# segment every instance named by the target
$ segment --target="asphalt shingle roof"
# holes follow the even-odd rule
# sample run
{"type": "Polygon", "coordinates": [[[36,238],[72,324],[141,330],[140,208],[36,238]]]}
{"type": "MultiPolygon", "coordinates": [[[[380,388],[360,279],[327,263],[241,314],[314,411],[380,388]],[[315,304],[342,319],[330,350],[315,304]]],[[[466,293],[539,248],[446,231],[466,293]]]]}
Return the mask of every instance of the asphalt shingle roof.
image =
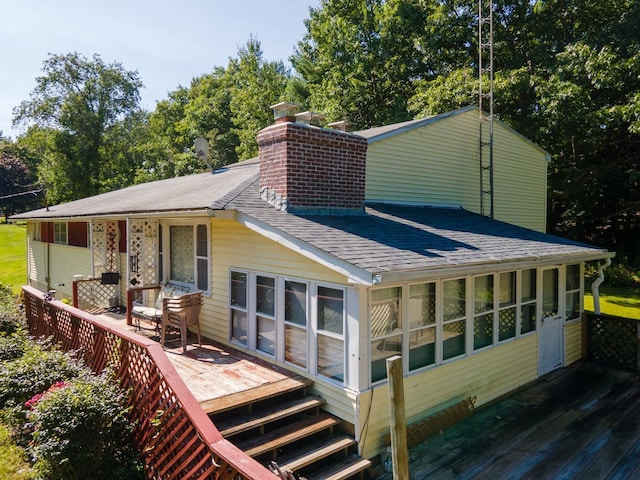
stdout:
{"type": "Polygon", "coordinates": [[[375,275],[386,272],[415,270],[514,261],[529,261],[567,256],[598,256],[606,253],[602,249],[508,224],[460,209],[382,204],[367,205],[364,215],[296,215],[279,211],[259,198],[259,183],[257,179],[239,189],[227,203],[217,202],[212,208],[237,210],[260,222],[375,275]]]}

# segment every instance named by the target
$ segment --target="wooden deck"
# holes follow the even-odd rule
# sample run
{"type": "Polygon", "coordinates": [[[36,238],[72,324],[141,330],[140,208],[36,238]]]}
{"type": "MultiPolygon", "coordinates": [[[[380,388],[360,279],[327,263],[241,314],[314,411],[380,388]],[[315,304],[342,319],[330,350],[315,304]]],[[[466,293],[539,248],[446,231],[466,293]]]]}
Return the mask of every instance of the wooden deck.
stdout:
{"type": "MultiPolygon", "coordinates": [[[[168,334],[165,350],[169,359],[184,382],[207,413],[215,413],[251,402],[255,398],[263,398],[271,392],[278,393],[302,385],[308,385],[310,381],[289,371],[270,364],[254,356],[246,354],[235,349],[215,343],[203,337],[202,347],[198,347],[196,335],[190,333],[187,352],[183,353],[179,338],[168,334]]],[[[127,326],[124,316],[106,312],[99,317],[134,331],[133,326],[127,326]]],[[[152,324],[141,321],[141,330],[136,332],[159,342],[158,336],[152,324]]]]}
{"type": "MultiPolygon", "coordinates": [[[[550,374],[539,381],[489,406],[478,409],[470,418],[410,449],[410,479],[590,479],[640,479],[640,382],[637,374],[613,370],[590,364],[580,364],[550,374]]],[[[373,478],[391,480],[391,475],[380,470],[373,478]]]]}

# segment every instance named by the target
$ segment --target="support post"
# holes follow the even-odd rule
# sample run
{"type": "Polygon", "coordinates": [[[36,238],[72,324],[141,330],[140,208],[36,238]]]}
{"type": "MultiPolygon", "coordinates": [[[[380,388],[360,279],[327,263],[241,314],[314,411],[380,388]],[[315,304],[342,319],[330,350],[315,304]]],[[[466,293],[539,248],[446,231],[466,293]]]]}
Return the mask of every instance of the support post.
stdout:
{"type": "Polygon", "coordinates": [[[401,356],[396,355],[387,359],[386,363],[390,401],[390,429],[393,475],[394,480],[404,480],[409,478],[408,461],[408,451],[406,429],[405,406],[403,383],[403,379],[402,360],[401,356]]]}

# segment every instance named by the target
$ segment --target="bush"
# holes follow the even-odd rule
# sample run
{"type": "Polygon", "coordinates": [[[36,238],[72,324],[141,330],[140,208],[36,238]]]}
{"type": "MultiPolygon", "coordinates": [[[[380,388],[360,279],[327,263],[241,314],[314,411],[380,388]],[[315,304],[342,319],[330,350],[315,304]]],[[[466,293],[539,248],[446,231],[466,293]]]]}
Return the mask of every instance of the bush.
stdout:
{"type": "Polygon", "coordinates": [[[20,329],[10,334],[6,334],[0,333],[0,361],[12,360],[23,356],[27,349],[30,348],[31,341],[25,330],[20,329]]]}
{"type": "Polygon", "coordinates": [[[54,349],[44,341],[30,343],[21,357],[10,360],[0,361],[0,408],[9,408],[21,406],[35,394],[45,391],[56,382],[72,379],[83,373],[83,366],[69,355],[54,349]]]}
{"type": "MultiPolygon", "coordinates": [[[[606,268],[604,271],[604,285],[615,287],[621,287],[640,288],[640,272],[634,271],[631,267],[626,264],[626,260],[624,258],[619,261],[606,268]]],[[[585,270],[585,276],[590,284],[598,278],[598,270],[599,264],[593,263],[588,263],[585,270]]]]}
{"type": "Polygon", "coordinates": [[[127,416],[125,393],[110,374],[95,376],[88,374],[68,382],[59,384],[32,401],[32,409],[28,417],[34,432],[29,451],[35,463],[35,467],[44,479],[123,479],[142,478],[142,469],[130,439],[132,427],[127,416]]]}
{"type": "Polygon", "coordinates": [[[5,333],[10,334],[22,328],[26,325],[24,314],[16,298],[11,291],[11,287],[0,283],[0,334],[5,333]]]}

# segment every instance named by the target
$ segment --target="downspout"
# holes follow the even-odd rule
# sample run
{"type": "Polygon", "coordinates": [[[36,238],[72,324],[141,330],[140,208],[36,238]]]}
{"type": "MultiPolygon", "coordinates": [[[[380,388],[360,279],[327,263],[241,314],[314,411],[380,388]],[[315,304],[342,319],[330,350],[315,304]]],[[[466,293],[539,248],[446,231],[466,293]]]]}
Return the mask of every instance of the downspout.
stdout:
{"type": "Polygon", "coordinates": [[[594,313],[598,315],[600,314],[599,288],[601,284],[604,280],[604,269],[611,265],[611,259],[607,258],[604,264],[598,268],[598,278],[593,282],[591,287],[593,296],[594,306],[594,313]]]}

